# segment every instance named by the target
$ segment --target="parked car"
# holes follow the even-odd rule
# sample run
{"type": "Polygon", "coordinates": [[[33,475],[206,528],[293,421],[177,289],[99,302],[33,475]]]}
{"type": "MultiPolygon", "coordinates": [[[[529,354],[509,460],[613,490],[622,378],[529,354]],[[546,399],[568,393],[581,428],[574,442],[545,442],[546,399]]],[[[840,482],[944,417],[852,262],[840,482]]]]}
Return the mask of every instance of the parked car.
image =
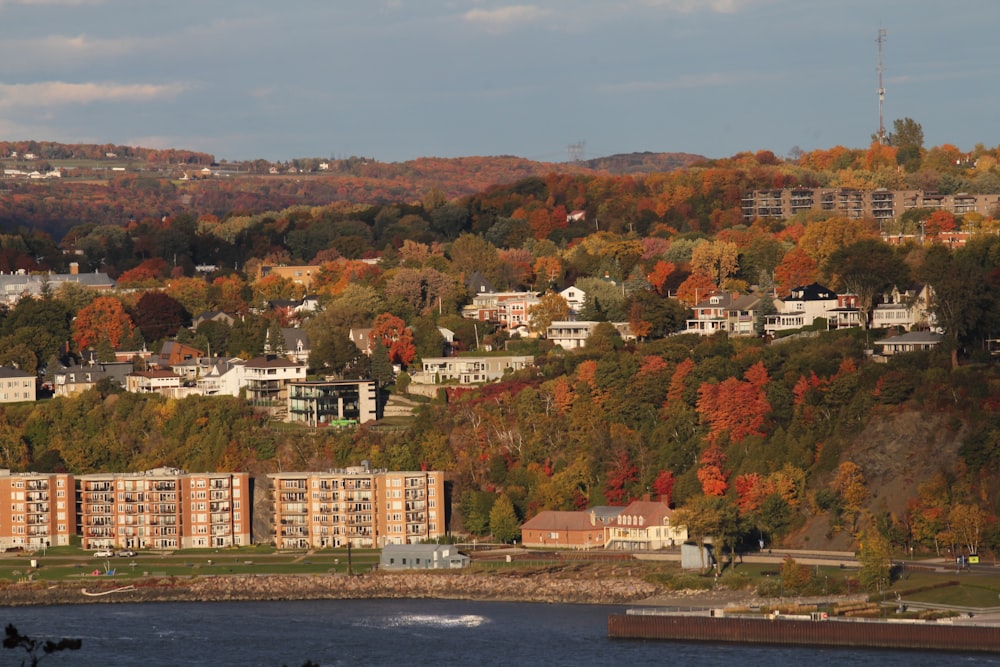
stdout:
{"type": "Polygon", "coordinates": [[[136,551],[128,549],[118,551],[116,555],[119,557],[136,557],[136,551]]]}
{"type": "Polygon", "coordinates": [[[92,556],[102,558],[112,557],[115,555],[115,551],[108,549],[103,550],[99,550],[94,552],[92,556]]]}

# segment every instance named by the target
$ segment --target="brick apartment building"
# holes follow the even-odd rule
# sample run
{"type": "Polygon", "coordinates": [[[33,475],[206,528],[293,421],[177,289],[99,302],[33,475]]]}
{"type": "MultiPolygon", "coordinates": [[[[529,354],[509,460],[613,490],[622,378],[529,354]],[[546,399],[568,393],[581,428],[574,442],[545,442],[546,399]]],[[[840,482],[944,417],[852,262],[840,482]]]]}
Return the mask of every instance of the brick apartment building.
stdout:
{"type": "Polygon", "coordinates": [[[191,473],[171,468],[159,468],[149,471],[134,473],[112,473],[83,475],[76,478],[76,515],[84,549],[123,547],[138,549],[163,549],[242,546],[250,544],[252,497],[248,473],[191,473]]]}
{"type": "Polygon", "coordinates": [[[76,528],[73,477],[65,473],[13,473],[7,469],[0,469],[0,528],[0,551],[15,548],[32,550],[55,546],[69,545],[76,528]]]}
{"type": "Polygon", "coordinates": [[[446,535],[444,474],[440,471],[402,471],[371,470],[364,466],[321,472],[293,472],[268,474],[269,492],[273,502],[275,544],[280,549],[342,547],[349,543],[355,547],[381,547],[387,544],[406,544],[446,535]]]}

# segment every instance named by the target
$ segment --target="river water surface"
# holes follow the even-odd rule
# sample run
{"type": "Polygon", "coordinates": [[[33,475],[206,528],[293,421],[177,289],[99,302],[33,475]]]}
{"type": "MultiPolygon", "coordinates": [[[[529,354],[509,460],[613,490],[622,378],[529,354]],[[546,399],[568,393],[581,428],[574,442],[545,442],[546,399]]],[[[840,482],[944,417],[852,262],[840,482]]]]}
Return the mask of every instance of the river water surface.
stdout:
{"type": "MultiPolygon", "coordinates": [[[[307,659],[324,666],[387,665],[641,665],[832,666],[903,665],[910,667],[953,665],[1000,665],[1000,655],[990,655],[763,647],[612,640],[607,639],[607,615],[621,612],[625,607],[427,600],[348,600],[276,602],[113,604],[2,608],[2,623],[13,623],[22,633],[41,638],[75,637],[84,640],[81,651],[46,656],[41,665],[107,666],[249,665],[300,667],[307,659]]],[[[0,665],[18,665],[23,655],[0,649],[0,665]]]]}

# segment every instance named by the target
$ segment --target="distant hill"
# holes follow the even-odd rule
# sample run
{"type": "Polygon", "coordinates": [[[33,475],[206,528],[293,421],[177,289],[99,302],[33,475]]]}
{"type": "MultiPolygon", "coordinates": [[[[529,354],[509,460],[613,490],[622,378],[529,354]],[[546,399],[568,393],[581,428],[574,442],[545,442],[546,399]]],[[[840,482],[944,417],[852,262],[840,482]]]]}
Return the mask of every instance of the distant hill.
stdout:
{"type": "Polygon", "coordinates": [[[590,169],[607,172],[616,175],[621,175],[671,171],[688,167],[692,165],[707,160],[704,156],[686,153],[671,153],[633,152],[635,153],[619,154],[583,161],[583,165],[590,169]]]}

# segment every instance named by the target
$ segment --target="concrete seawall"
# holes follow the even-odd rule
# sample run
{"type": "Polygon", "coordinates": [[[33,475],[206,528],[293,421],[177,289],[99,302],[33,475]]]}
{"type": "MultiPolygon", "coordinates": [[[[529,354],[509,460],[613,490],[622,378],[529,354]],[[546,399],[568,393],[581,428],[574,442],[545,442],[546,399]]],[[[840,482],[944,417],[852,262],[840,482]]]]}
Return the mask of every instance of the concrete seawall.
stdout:
{"type": "Polygon", "coordinates": [[[493,573],[474,574],[445,572],[441,573],[423,572],[396,573],[374,572],[356,576],[336,575],[266,575],[171,577],[165,578],[52,584],[47,582],[13,584],[0,589],[0,605],[11,606],[98,603],[178,601],[205,601],[413,598],[462,599],[553,603],[610,604],[636,602],[656,595],[657,587],[641,580],[628,578],[576,580],[547,575],[515,576],[493,573]],[[96,596],[92,595],[131,584],[133,589],[96,596]]]}

